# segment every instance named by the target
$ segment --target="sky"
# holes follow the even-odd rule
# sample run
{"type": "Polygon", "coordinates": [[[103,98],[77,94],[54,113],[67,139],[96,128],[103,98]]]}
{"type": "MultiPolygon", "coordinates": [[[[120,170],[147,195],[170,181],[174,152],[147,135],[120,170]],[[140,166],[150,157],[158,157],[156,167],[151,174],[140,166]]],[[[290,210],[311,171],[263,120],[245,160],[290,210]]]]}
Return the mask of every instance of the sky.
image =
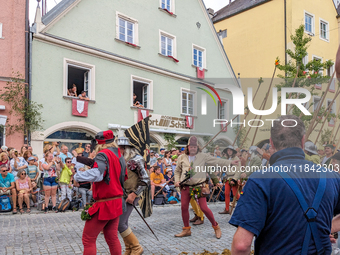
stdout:
{"type": "MultiPolygon", "coordinates": [[[[229,0],[203,0],[207,8],[212,8],[215,12],[217,11],[229,3],[229,0]]],[[[37,6],[37,0],[30,0],[30,23],[31,25],[34,21],[36,8],[37,6]]],[[[57,3],[61,2],[61,0],[47,0],[47,11],[48,11],[54,7],[57,3]]],[[[41,8],[41,4],[40,2],[40,6],[41,8]]]]}

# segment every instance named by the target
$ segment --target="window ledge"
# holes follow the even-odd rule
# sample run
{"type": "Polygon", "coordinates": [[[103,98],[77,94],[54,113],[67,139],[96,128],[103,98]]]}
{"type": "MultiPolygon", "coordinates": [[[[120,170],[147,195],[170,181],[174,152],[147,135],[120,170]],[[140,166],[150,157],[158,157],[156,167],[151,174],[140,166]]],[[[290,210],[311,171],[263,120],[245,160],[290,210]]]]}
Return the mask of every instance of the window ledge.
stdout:
{"type": "Polygon", "coordinates": [[[329,92],[334,93],[336,91],[333,89],[329,89],[329,92]]]}
{"type": "MultiPolygon", "coordinates": [[[[63,98],[69,100],[75,99],[82,100],[77,97],[67,96],[63,96],[63,98]]],[[[94,100],[83,100],[85,101],[89,101],[87,102],[95,104],[97,102],[94,100]]]]}
{"type": "Polygon", "coordinates": [[[327,39],[320,37],[321,40],[329,43],[330,42],[329,39],[327,39]]]}
{"type": "Polygon", "coordinates": [[[163,12],[168,14],[168,15],[173,17],[176,18],[177,16],[177,15],[173,13],[168,11],[167,9],[162,9],[160,6],[158,9],[163,12]]]}
{"type": "MultiPolygon", "coordinates": [[[[196,66],[192,64],[191,66],[195,68],[195,69],[199,66],[196,66]]],[[[205,72],[209,71],[207,70],[209,69],[203,68],[205,71],[205,72]]]]}
{"type": "Polygon", "coordinates": [[[178,63],[179,62],[176,58],[164,55],[160,53],[157,54],[167,59],[172,60],[174,61],[172,62],[178,63]]]}
{"type": "Polygon", "coordinates": [[[315,34],[311,32],[305,30],[304,32],[310,36],[315,36],[315,34]]]}
{"type": "Polygon", "coordinates": [[[322,85],[319,85],[315,84],[315,89],[317,89],[321,90],[322,89],[322,85]]]}
{"type": "Polygon", "coordinates": [[[6,39],[4,37],[0,37],[0,39],[6,39]]]}
{"type": "Polygon", "coordinates": [[[151,112],[155,111],[153,109],[143,108],[138,107],[134,106],[130,106],[131,109],[136,110],[140,109],[147,110],[150,112],[151,112]]]}
{"type": "Polygon", "coordinates": [[[126,42],[121,40],[117,38],[115,38],[115,41],[122,43],[133,48],[140,49],[141,47],[137,45],[126,42]]]}
{"type": "Polygon", "coordinates": [[[181,114],[180,114],[182,117],[186,117],[186,116],[195,118],[199,118],[197,117],[199,116],[195,115],[181,114]]]}

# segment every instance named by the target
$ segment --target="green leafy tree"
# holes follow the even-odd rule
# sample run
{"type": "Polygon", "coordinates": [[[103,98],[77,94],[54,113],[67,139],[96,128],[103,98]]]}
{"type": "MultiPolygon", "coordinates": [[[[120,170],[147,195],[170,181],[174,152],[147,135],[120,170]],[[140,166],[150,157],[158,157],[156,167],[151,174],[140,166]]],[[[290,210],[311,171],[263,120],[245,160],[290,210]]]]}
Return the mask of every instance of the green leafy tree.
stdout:
{"type": "MultiPolygon", "coordinates": [[[[297,78],[294,87],[299,88],[305,88],[309,90],[312,95],[319,95],[315,88],[315,84],[321,84],[329,82],[330,77],[322,75],[321,71],[326,70],[334,64],[330,59],[322,64],[320,60],[313,59],[307,63],[303,63],[303,60],[307,54],[307,50],[312,39],[304,33],[304,27],[302,24],[299,28],[295,30],[295,34],[291,35],[291,39],[293,44],[293,50],[287,48],[286,52],[290,59],[286,65],[277,64],[278,70],[284,71],[285,75],[279,74],[278,77],[285,80],[276,86],[280,92],[283,87],[292,87],[297,74],[297,78]]],[[[309,121],[314,117],[312,116],[306,116],[300,113],[302,112],[295,106],[291,109],[290,113],[300,117],[305,123],[307,126],[309,121]]],[[[292,93],[291,98],[304,98],[305,94],[292,93]]],[[[318,115],[322,115],[325,109],[321,109],[318,115]]],[[[335,117],[335,115],[330,114],[329,117],[335,117]]],[[[313,108],[313,102],[309,107],[313,108]]],[[[287,99],[290,95],[286,95],[287,99]]],[[[288,105],[288,110],[291,108],[288,105]]]]}
{"type": "Polygon", "coordinates": [[[167,145],[167,149],[170,150],[176,146],[178,144],[175,139],[176,134],[172,133],[165,133],[164,136],[165,141],[166,139],[167,145]]]}
{"type": "Polygon", "coordinates": [[[30,131],[31,132],[35,131],[42,130],[42,125],[43,121],[40,110],[43,106],[33,101],[29,101],[26,96],[28,93],[28,87],[25,83],[22,75],[18,72],[13,74],[11,81],[7,82],[5,87],[1,90],[0,99],[1,100],[9,104],[10,108],[9,112],[10,116],[14,116],[18,119],[15,123],[11,124],[7,121],[5,125],[6,129],[6,134],[23,133],[26,137],[30,131]]]}

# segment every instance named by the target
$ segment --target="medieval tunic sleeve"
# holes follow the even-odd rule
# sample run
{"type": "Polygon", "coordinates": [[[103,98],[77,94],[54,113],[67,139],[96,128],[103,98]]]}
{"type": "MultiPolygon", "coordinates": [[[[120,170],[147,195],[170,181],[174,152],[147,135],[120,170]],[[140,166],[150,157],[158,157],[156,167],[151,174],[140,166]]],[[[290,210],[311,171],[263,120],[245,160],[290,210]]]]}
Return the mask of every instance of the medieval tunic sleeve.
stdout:
{"type": "Polygon", "coordinates": [[[181,155],[178,159],[178,161],[175,169],[174,178],[175,183],[178,182],[182,181],[181,180],[182,170],[183,155],[181,155]]]}
{"type": "MultiPolygon", "coordinates": [[[[206,158],[205,159],[206,164],[212,166],[221,166],[221,167],[223,170],[223,166],[227,166],[231,165],[232,160],[221,159],[223,158],[217,158],[212,156],[208,154],[205,154],[206,158]]],[[[217,177],[214,173],[210,172],[209,173],[209,174],[214,184],[218,183],[219,182],[217,177]]],[[[230,167],[230,171],[228,167],[227,171],[230,172],[232,171],[230,167]]]]}

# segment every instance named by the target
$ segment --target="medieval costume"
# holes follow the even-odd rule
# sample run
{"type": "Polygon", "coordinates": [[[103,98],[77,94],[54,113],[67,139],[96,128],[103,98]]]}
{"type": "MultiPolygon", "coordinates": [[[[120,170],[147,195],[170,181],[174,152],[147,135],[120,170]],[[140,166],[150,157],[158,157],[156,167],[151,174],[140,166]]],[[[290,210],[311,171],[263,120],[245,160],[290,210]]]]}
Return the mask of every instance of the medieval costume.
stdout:
{"type": "MultiPolygon", "coordinates": [[[[238,180],[240,180],[240,168],[241,164],[240,161],[236,167],[236,171],[234,172],[227,172],[223,178],[223,182],[225,183],[225,207],[224,211],[218,213],[221,214],[231,214],[229,213],[230,199],[230,192],[232,191],[233,195],[233,199],[237,199],[238,200],[240,196],[238,193],[238,180]]],[[[235,150],[233,146],[228,146],[223,152],[229,160],[239,160],[239,159],[236,155],[237,151],[235,150]],[[230,150],[232,153],[232,155],[229,154],[230,150]]]]}
{"type": "Polygon", "coordinates": [[[96,254],[96,240],[99,233],[103,230],[104,236],[110,250],[110,254],[121,255],[121,246],[118,237],[118,230],[119,216],[122,215],[125,204],[123,200],[123,186],[127,176],[125,161],[118,147],[114,141],[114,137],[113,133],[110,129],[109,131],[99,132],[95,138],[98,144],[96,148],[98,152],[91,169],[83,172],[77,172],[73,178],[78,182],[93,182],[93,197],[96,202],[89,208],[87,212],[89,216],[85,224],[82,240],[84,247],[84,255],[90,255],[96,254]]]}
{"type": "Polygon", "coordinates": [[[139,255],[143,253],[143,249],[138,240],[128,225],[128,220],[135,205],[137,205],[141,195],[144,190],[150,183],[150,179],[148,174],[145,168],[145,162],[142,156],[138,153],[137,149],[131,147],[130,143],[128,138],[124,137],[118,137],[117,143],[120,148],[123,152],[127,165],[128,179],[124,183],[124,190],[125,188],[124,198],[126,201],[126,211],[120,216],[118,230],[125,243],[125,251],[124,255],[139,255]]]}
{"type": "Polygon", "coordinates": [[[217,167],[224,167],[224,170],[228,171],[227,167],[233,163],[237,164],[238,162],[213,157],[208,154],[199,152],[197,137],[193,136],[189,139],[186,149],[186,153],[179,157],[175,171],[175,178],[176,186],[180,186],[181,190],[181,204],[182,218],[184,225],[183,231],[174,237],[182,237],[191,235],[191,228],[189,225],[189,207],[190,199],[193,198],[197,201],[201,209],[211,223],[215,231],[215,234],[218,239],[221,237],[221,230],[213,215],[212,211],[208,208],[206,198],[209,193],[209,190],[206,186],[206,173],[209,173],[215,186],[219,183],[218,178],[210,171],[208,166],[215,167],[215,171],[217,167]]]}

